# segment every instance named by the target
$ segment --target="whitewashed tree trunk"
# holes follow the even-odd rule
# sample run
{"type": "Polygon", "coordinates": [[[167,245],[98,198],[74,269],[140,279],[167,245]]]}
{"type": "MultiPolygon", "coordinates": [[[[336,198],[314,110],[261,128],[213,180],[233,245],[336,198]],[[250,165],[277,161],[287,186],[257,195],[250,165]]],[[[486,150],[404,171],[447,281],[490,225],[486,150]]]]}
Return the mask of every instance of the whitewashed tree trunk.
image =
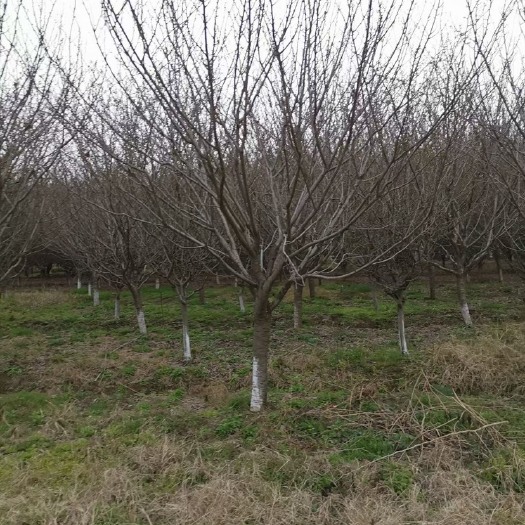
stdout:
{"type": "Polygon", "coordinates": [[[191,346],[190,341],[189,331],[189,327],[188,308],[187,303],[184,299],[181,303],[182,330],[183,334],[183,358],[186,363],[192,360],[191,346]]]}
{"type": "Polygon", "coordinates": [[[82,283],[80,275],[78,275],[77,278],[77,288],[79,291],[82,287],[82,283]]]}
{"type": "Polygon", "coordinates": [[[216,284],[219,285],[221,284],[220,277],[220,275],[218,274],[216,274],[216,284]]]}
{"type": "Polygon", "coordinates": [[[237,290],[239,302],[240,311],[244,314],[246,311],[244,297],[244,291],[243,287],[238,285],[238,281],[236,278],[234,282],[235,287],[237,290]]]}
{"type": "Polygon", "coordinates": [[[397,309],[398,331],[399,345],[402,355],[409,355],[406,339],[405,329],[404,310],[404,299],[397,299],[397,309]]]}
{"type": "Polygon", "coordinates": [[[98,286],[98,281],[97,277],[95,273],[93,273],[92,278],[92,289],[93,305],[95,306],[99,306],[100,304],[100,296],[98,286]]]}
{"type": "Polygon", "coordinates": [[[121,305],[120,292],[118,292],[115,297],[114,306],[114,318],[115,320],[119,320],[121,315],[121,305]]]}
{"type": "Polygon", "coordinates": [[[91,297],[92,297],[92,284],[90,283],[88,283],[88,296],[91,297]]]}
{"type": "Polygon", "coordinates": [[[160,280],[158,277],[155,282],[155,289],[159,290],[160,288],[160,280]]]}
{"type": "Polygon", "coordinates": [[[373,285],[372,284],[371,291],[371,296],[373,307],[376,312],[379,310],[379,304],[377,290],[375,286],[373,285]]]}
{"type": "Polygon", "coordinates": [[[302,325],[303,293],[304,285],[296,282],[294,285],[294,329],[300,329],[302,325]]]}
{"type": "Polygon", "coordinates": [[[146,335],[147,333],[147,328],[145,318],[145,314],[143,308],[141,294],[141,290],[135,287],[130,287],[130,291],[132,295],[136,313],[138,327],[141,334],[146,335]]]}
{"type": "Polygon", "coordinates": [[[456,275],[457,287],[458,299],[460,307],[461,314],[466,326],[471,327],[473,323],[471,318],[469,306],[467,301],[466,292],[465,273],[460,273],[456,275]]]}
{"type": "Polygon", "coordinates": [[[142,309],[138,309],[140,310],[137,310],[137,321],[139,329],[139,332],[144,335],[145,335],[147,334],[147,330],[144,311],[142,309]]]}
{"type": "Polygon", "coordinates": [[[254,308],[254,328],[253,351],[252,376],[252,386],[250,408],[251,412],[257,412],[261,411],[267,402],[268,378],[268,360],[270,339],[271,323],[271,314],[268,308],[268,297],[263,294],[260,290],[256,296],[254,308]]]}

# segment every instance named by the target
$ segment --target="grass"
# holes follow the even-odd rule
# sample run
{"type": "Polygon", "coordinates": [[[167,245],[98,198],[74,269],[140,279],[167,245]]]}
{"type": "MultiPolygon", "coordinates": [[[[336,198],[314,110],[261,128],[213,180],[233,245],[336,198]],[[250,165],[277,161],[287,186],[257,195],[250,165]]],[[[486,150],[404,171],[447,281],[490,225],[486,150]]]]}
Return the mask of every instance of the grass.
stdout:
{"type": "Polygon", "coordinates": [[[247,315],[239,312],[234,288],[209,287],[205,306],[195,297],[190,301],[191,333],[195,359],[190,365],[183,364],[179,307],[169,288],[143,290],[149,336],[138,336],[130,296],[122,294],[122,320],[112,320],[111,294],[103,291],[101,307],[93,308],[85,290],[16,290],[0,306],[0,525],[38,524],[93,525],[156,524],[379,524],[424,523],[517,525],[524,523],[525,461],[525,336],[523,303],[509,293],[513,288],[493,282],[470,282],[469,291],[476,329],[462,329],[451,282],[441,282],[438,301],[428,301],[423,284],[416,283],[408,294],[406,315],[411,358],[402,358],[397,347],[394,305],[383,297],[375,310],[368,285],[360,283],[327,283],[318,288],[318,298],[304,300],[304,328],[292,330],[290,296],[275,314],[271,345],[269,408],[262,414],[249,413],[251,324],[249,300],[247,315]]]}

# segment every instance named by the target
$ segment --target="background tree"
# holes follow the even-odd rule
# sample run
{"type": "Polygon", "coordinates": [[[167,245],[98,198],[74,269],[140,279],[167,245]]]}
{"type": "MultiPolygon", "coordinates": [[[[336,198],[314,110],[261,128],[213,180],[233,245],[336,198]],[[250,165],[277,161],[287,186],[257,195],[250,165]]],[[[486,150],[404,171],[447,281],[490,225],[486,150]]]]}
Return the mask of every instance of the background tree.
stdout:
{"type": "Polygon", "coordinates": [[[44,20],[32,27],[21,2],[6,1],[0,5],[0,284],[23,268],[24,258],[31,250],[39,248],[34,246],[35,236],[44,204],[42,199],[46,192],[37,191],[49,174],[61,150],[70,139],[62,133],[59,118],[67,106],[69,95],[48,58],[44,42],[48,21],[44,20]]]}

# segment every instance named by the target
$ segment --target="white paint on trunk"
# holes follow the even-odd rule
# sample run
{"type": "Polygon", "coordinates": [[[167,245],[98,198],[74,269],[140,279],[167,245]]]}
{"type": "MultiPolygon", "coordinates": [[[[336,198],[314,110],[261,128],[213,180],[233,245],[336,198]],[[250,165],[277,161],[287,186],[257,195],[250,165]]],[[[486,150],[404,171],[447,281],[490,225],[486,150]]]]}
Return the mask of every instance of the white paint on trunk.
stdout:
{"type": "Polygon", "coordinates": [[[253,412],[258,412],[262,410],[263,406],[263,397],[260,373],[260,369],[259,365],[258,358],[254,356],[253,358],[252,373],[252,386],[251,399],[250,410],[253,412]]]}
{"type": "Polygon", "coordinates": [[[404,309],[402,304],[398,304],[398,328],[399,344],[401,352],[404,356],[409,354],[406,340],[405,330],[404,313],[404,309]]]}
{"type": "Polygon", "coordinates": [[[189,331],[187,326],[183,326],[183,359],[187,362],[192,360],[191,347],[190,342],[189,331]]]}
{"type": "Polygon", "coordinates": [[[77,279],[77,289],[81,290],[80,289],[82,288],[82,284],[81,279],[79,276],[77,279]]]}
{"type": "Polygon", "coordinates": [[[244,297],[242,291],[239,294],[239,301],[240,311],[245,314],[246,310],[244,301],[244,297]]]}
{"type": "Polygon", "coordinates": [[[468,303],[464,302],[466,303],[461,304],[461,313],[464,321],[467,326],[472,326],[472,321],[469,308],[468,303]]]}
{"type": "Polygon", "coordinates": [[[373,307],[376,312],[379,310],[379,304],[377,291],[375,287],[375,286],[372,285],[371,292],[371,296],[373,307]]]}
{"type": "Polygon", "coordinates": [[[115,298],[114,307],[114,316],[115,320],[119,320],[120,319],[121,309],[120,298],[118,297],[115,298]]]}
{"type": "Polygon", "coordinates": [[[157,278],[155,282],[155,289],[158,289],[156,290],[160,289],[160,280],[157,278]]]}
{"type": "Polygon", "coordinates": [[[88,296],[91,297],[92,295],[92,287],[91,283],[88,283],[88,296]]]}
{"type": "Polygon", "coordinates": [[[94,288],[96,289],[93,289],[93,305],[95,306],[99,306],[100,304],[100,294],[98,288],[94,288]]]}
{"type": "Polygon", "coordinates": [[[294,329],[299,329],[302,325],[302,302],[303,286],[298,283],[294,283],[294,310],[293,317],[294,329]]]}
{"type": "Polygon", "coordinates": [[[504,276],[503,271],[501,267],[499,267],[498,270],[498,275],[499,281],[500,283],[504,283],[504,276]]]}
{"type": "Polygon", "coordinates": [[[137,313],[137,319],[139,330],[141,334],[147,334],[147,331],[145,319],[145,315],[143,310],[139,310],[137,313]]]}

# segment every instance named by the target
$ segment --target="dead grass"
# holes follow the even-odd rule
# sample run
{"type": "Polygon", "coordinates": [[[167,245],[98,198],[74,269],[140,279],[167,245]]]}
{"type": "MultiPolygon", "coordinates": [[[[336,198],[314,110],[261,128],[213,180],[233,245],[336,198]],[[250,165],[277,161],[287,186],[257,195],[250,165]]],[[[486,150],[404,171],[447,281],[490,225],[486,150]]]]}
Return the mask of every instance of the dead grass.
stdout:
{"type": "Polygon", "coordinates": [[[433,381],[449,386],[459,393],[464,394],[477,394],[481,392],[488,394],[516,394],[521,395],[525,393],[525,331],[523,325],[515,324],[507,324],[504,328],[494,329],[486,329],[473,339],[465,341],[454,340],[438,344],[425,353],[424,368],[429,378],[433,381]]]}
{"type": "MultiPolygon", "coordinates": [[[[203,459],[206,452],[187,442],[165,439],[160,443],[131,448],[124,452],[119,466],[110,468],[94,454],[92,463],[81,467],[72,478],[72,482],[59,488],[37,483],[30,473],[19,477],[16,485],[5,488],[0,496],[0,522],[4,525],[99,525],[103,524],[208,525],[242,525],[246,524],[275,525],[371,525],[431,524],[464,525],[517,525],[525,522],[523,498],[518,495],[498,493],[491,485],[480,480],[456,460],[454,451],[445,446],[423,451],[413,462],[414,481],[409,490],[399,496],[380,479],[380,465],[374,464],[367,469],[356,472],[356,466],[342,465],[337,474],[351,485],[351,490],[323,495],[304,486],[284,487],[262,476],[269,464],[284,466],[297,459],[267,449],[244,454],[229,462],[216,462],[213,458],[203,459]],[[436,453],[441,458],[438,465],[435,461],[436,453]]],[[[323,457],[305,457],[303,467],[314,474],[327,465],[323,457]]]]}
{"type": "Polygon", "coordinates": [[[37,308],[54,305],[60,305],[66,303],[69,299],[70,295],[68,290],[48,288],[50,289],[32,290],[21,289],[14,292],[10,292],[8,299],[12,304],[23,307],[30,308],[37,308]]]}

